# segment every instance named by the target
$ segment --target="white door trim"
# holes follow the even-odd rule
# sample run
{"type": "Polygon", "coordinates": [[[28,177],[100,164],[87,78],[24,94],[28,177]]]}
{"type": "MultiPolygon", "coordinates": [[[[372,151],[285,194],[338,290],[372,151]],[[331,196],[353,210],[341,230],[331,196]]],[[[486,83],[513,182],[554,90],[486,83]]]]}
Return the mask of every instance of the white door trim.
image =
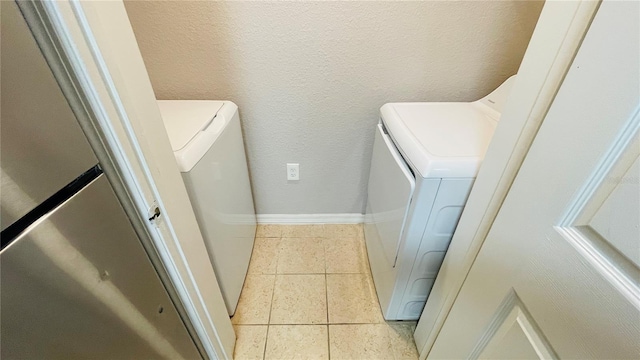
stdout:
{"type": "Polygon", "coordinates": [[[125,107],[122,102],[118,88],[115,84],[91,27],[97,24],[90,24],[83,7],[93,5],[74,0],[31,2],[31,9],[35,9],[39,18],[33,17],[27,21],[41,21],[41,29],[49,23],[52,31],[48,34],[58,51],[64,53],[69,66],[61,65],[78,81],[80,89],[75,89],[84,99],[90,115],[91,124],[81,124],[86,132],[92,125],[95,129],[94,137],[87,134],[90,142],[98,154],[102,165],[107,161],[113,164],[118,173],[110,176],[119,177],[129,198],[135,207],[138,217],[145,220],[144,225],[152,243],[186,312],[189,320],[207,357],[211,359],[231,359],[228,346],[223,343],[210,310],[211,306],[205,300],[183,248],[165,208],[163,201],[125,107]],[[147,221],[148,209],[156,203],[163,213],[161,221],[147,221]]]}
{"type": "Polygon", "coordinates": [[[417,327],[414,335],[421,360],[427,357],[453,305],[472,266],[537,132],[565,76],[599,6],[600,1],[594,0],[567,1],[547,0],[521,65],[517,78],[497,129],[473,188],[442,266],[417,327]]]}

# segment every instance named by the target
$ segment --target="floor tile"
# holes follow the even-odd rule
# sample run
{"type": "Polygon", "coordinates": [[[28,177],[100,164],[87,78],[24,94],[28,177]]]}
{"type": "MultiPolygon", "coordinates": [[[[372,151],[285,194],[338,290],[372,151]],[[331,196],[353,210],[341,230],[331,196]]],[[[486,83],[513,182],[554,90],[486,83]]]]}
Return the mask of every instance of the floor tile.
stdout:
{"type": "Polygon", "coordinates": [[[277,270],[277,274],[323,274],[325,271],[325,265],[324,261],[325,257],[323,240],[320,238],[282,238],[280,241],[277,270]]]}
{"type": "Polygon", "coordinates": [[[342,238],[351,237],[356,238],[360,236],[360,232],[361,225],[357,224],[325,224],[324,227],[324,238],[342,238]]]}
{"type": "Polygon", "coordinates": [[[415,329],[415,322],[395,322],[393,323],[389,323],[387,328],[389,333],[389,338],[392,351],[395,359],[398,360],[417,360],[419,356],[413,336],[415,329]]]}
{"type": "Polygon", "coordinates": [[[319,225],[287,225],[282,227],[282,237],[324,237],[324,225],[317,224],[319,225]]]}
{"type": "Polygon", "coordinates": [[[263,359],[264,355],[267,332],[267,325],[236,325],[234,328],[236,336],[236,341],[233,359],[238,360],[254,360],[263,359]]]}
{"type": "Polygon", "coordinates": [[[249,274],[246,278],[236,311],[232,319],[232,324],[268,324],[271,303],[275,281],[275,275],[259,275],[249,274]]]}
{"type": "Polygon", "coordinates": [[[347,360],[358,359],[365,359],[369,360],[378,359],[382,359],[386,360],[393,359],[393,355],[391,351],[388,337],[387,324],[360,324],[358,325],[329,325],[329,338],[331,359],[343,359],[347,360]]]}
{"type": "Polygon", "coordinates": [[[270,324],[327,324],[326,286],[324,275],[277,275],[276,279],[272,309],[271,313],[270,324]]]}
{"type": "Polygon", "coordinates": [[[326,273],[366,273],[365,260],[365,250],[362,243],[359,239],[354,237],[350,238],[328,238],[324,239],[325,249],[325,253],[326,273]]]}
{"type": "Polygon", "coordinates": [[[275,274],[277,267],[277,261],[280,242],[280,238],[256,238],[255,241],[253,251],[250,262],[248,273],[253,274],[275,274]]]}
{"type": "Polygon", "coordinates": [[[383,321],[381,312],[372,282],[367,274],[327,274],[327,285],[328,311],[329,323],[333,324],[348,323],[379,323],[383,321]]]}
{"type": "Polygon", "coordinates": [[[273,238],[281,237],[282,233],[282,229],[283,227],[282,225],[266,224],[259,224],[257,227],[256,233],[256,237],[260,237],[273,238]]]}
{"type": "Polygon", "coordinates": [[[416,360],[418,355],[413,338],[416,322],[384,322],[380,309],[370,273],[361,225],[289,226],[267,225],[257,229],[260,236],[256,240],[247,278],[236,313],[232,319],[237,337],[234,359],[261,359],[264,353],[268,359],[328,359],[330,354],[332,359],[375,359],[416,360]],[[281,239],[281,235],[297,235],[293,238],[281,239]],[[329,319],[330,326],[325,325],[329,319]]]}
{"type": "Polygon", "coordinates": [[[279,360],[292,359],[298,360],[305,359],[329,359],[327,325],[273,325],[269,327],[266,351],[266,359],[275,359],[279,360]]]}

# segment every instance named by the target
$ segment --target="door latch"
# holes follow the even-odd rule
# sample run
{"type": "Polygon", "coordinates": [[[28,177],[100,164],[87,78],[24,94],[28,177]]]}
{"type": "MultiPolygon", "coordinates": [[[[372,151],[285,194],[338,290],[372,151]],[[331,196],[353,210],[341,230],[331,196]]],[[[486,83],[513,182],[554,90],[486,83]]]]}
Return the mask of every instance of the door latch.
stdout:
{"type": "Polygon", "coordinates": [[[148,212],[148,220],[153,223],[157,221],[157,220],[161,215],[161,211],[157,204],[154,203],[151,207],[148,212]]]}

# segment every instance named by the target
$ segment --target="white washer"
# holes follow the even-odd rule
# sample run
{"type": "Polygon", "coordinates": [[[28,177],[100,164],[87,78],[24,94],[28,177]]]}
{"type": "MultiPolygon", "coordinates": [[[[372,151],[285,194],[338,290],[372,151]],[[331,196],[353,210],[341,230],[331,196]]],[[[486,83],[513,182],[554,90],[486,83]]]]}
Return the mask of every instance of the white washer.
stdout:
{"type": "Polygon", "coordinates": [[[234,314],[249,265],[256,231],[256,218],[238,110],[234,103],[227,101],[175,100],[157,101],[180,170],[186,186],[192,205],[221,289],[229,315],[234,314]]]}
{"type": "Polygon", "coordinates": [[[491,94],[475,102],[461,103],[389,103],[381,107],[381,119],[376,129],[369,181],[365,226],[366,245],[375,286],[384,317],[388,320],[414,320],[419,318],[437,274],[478,171],[501,114],[501,110],[515,78],[511,77],[491,94]]]}

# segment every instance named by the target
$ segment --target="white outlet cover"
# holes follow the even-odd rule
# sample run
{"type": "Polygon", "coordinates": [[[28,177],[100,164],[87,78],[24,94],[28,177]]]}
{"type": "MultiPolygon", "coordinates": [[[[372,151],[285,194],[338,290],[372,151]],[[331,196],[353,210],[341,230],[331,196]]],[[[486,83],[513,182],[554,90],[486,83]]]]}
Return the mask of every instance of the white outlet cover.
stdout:
{"type": "Polygon", "coordinates": [[[286,164],[287,168],[287,180],[291,181],[295,181],[299,180],[299,164],[297,163],[288,163],[286,164]]]}

